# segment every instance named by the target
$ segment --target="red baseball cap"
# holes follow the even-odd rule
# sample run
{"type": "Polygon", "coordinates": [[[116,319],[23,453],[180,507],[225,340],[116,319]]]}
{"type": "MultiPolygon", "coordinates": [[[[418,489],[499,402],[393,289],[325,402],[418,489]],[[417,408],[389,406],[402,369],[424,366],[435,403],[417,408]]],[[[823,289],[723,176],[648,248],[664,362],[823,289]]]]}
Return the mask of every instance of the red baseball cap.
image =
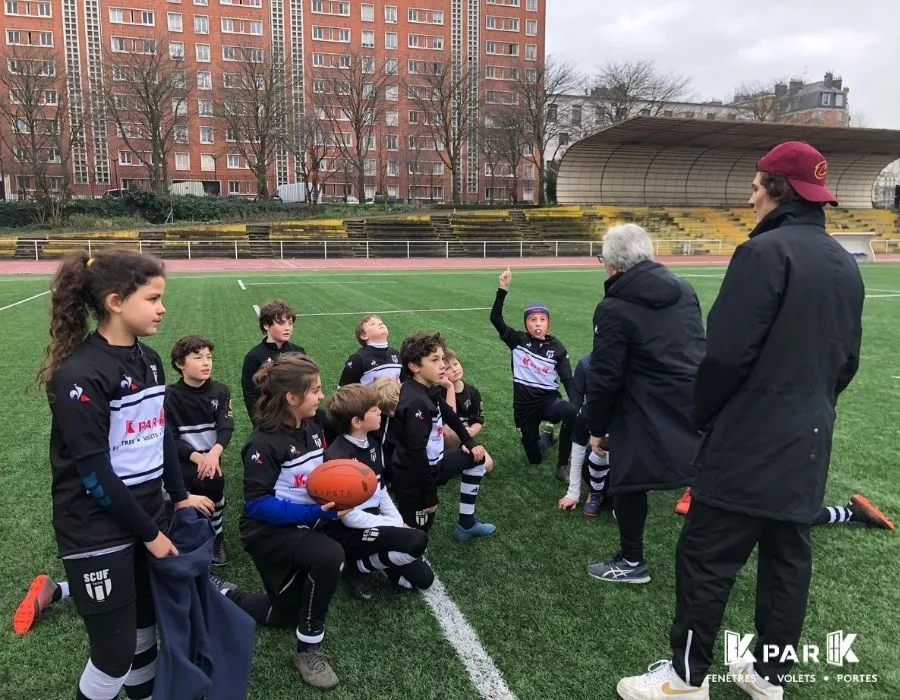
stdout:
{"type": "Polygon", "coordinates": [[[825,203],[837,206],[837,198],[825,186],[828,169],[828,162],[819,151],[808,143],[800,141],[789,141],[777,145],[758,161],[757,166],[758,171],[785,176],[798,195],[805,200],[812,202],[825,203]]]}

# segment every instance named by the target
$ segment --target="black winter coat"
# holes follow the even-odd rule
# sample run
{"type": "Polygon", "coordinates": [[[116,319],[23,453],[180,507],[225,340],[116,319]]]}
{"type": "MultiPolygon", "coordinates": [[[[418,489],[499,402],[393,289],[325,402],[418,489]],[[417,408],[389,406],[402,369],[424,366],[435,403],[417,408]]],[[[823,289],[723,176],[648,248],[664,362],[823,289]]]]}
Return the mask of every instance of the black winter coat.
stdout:
{"type": "Polygon", "coordinates": [[[810,523],[822,504],[830,457],[837,398],[856,373],[859,363],[864,287],[856,261],[825,232],[823,208],[800,200],[779,206],[760,222],[747,241],[736,249],[716,301],[708,316],[707,354],[698,372],[695,396],[695,426],[707,431],[697,459],[698,473],[692,494],[697,501],[719,508],[771,519],[810,523]]]}
{"type": "Polygon", "coordinates": [[[611,463],[609,489],[611,493],[634,491],[674,489],[691,483],[695,473],[693,462],[701,437],[693,425],[693,390],[697,368],[704,355],[704,334],[699,303],[693,288],[662,265],[646,260],[627,271],[606,280],[606,294],[594,313],[594,344],[588,371],[586,398],[592,436],[602,436],[608,432],[611,463]]]}

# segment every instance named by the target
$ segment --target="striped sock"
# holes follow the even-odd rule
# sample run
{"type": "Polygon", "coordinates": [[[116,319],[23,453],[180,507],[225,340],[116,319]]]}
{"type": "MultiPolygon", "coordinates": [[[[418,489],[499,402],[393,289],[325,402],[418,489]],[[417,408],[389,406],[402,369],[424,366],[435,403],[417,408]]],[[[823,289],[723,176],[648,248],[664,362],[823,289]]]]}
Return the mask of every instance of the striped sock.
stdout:
{"type": "Polygon", "coordinates": [[[604,492],[609,472],[608,458],[602,458],[592,451],[591,451],[588,457],[589,465],[588,464],[589,476],[589,487],[591,492],[601,494],[604,492]]]}
{"type": "Polygon", "coordinates": [[[79,681],[76,697],[80,700],[112,700],[117,697],[124,684],[126,677],[114,678],[99,670],[89,658],[79,681]]]}
{"type": "Polygon", "coordinates": [[[484,464],[478,464],[469,469],[464,470],[461,475],[460,488],[459,515],[458,521],[464,528],[470,528],[474,525],[475,519],[475,506],[481,481],[487,472],[484,464]]]}
{"type": "Polygon", "coordinates": [[[125,680],[124,687],[127,697],[133,700],[150,700],[153,690],[155,675],[155,664],[157,656],[157,642],[156,625],[137,629],[135,655],[132,662],[132,666],[125,680]]]}
{"type": "Polygon", "coordinates": [[[215,505],[211,521],[213,527],[216,535],[221,535],[223,531],[222,523],[223,521],[223,516],[226,504],[225,497],[224,494],[222,497],[215,505]]]}

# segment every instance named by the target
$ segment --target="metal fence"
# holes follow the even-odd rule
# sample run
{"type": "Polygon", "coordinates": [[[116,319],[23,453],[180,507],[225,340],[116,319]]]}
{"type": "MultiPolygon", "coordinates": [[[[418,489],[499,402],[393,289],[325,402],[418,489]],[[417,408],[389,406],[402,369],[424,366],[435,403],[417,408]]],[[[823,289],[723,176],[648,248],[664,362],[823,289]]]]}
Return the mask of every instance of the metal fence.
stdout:
{"type": "MultiPolygon", "coordinates": [[[[429,238],[400,240],[364,240],[342,239],[318,240],[248,240],[244,237],[237,239],[197,240],[174,240],[18,239],[15,251],[16,257],[43,260],[55,259],[75,250],[85,250],[89,253],[106,248],[127,248],[150,253],[171,259],[228,258],[238,260],[247,259],[413,258],[573,257],[595,256],[601,253],[601,243],[593,240],[483,240],[467,239],[441,240],[429,238]]],[[[653,239],[655,254],[659,256],[685,255],[694,256],[730,254],[734,246],[722,240],[702,239],[653,239]]]]}

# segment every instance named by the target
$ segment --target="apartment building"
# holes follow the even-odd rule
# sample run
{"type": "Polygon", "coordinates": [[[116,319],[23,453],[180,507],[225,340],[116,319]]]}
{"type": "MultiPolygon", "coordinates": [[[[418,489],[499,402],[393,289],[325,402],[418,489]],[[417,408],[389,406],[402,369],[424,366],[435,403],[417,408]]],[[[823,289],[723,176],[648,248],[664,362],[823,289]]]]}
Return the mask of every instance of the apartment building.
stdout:
{"type": "MultiPolygon", "coordinates": [[[[285,116],[314,113],[327,84],[355,59],[386,73],[386,106],[366,145],[364,192],[359,192],[359,179],[342,166],[344,149],[332,149],[324,195],[334,197],[346,195],[434,201],[449,200],[452,184],[439,150],[444,145],[432,138],[406,87],[435,65],[472,73],[474,89],[465,95],[471,142],[465,151],[459,178],[465,200],[489,200],[488,177],[474,142],[480,110],[488,104],[517,100],[513,86],[521,71],[536,70],[545,58],[545,0],[395,0],[395,4],[340,0],[4,0],[1,72],[13,78],[26,60],[57,77],[41,107],[49,112],[65,108],[77,133],[71,144],[71,157],[59,165],[69,171],[76,196],[98,196],[113,188],[150,185],[139,128],[110,117],[109,100],[122,102],[131,74],[125,68],[135,55],[165,52],[178,64],[186,98],[173,108],[172,145],[166,154],[167,181],[201,182],[206,192],[253,197],[257,190],[255,177],[221,118],[223,91],[234,85],[245,61],[273,62],[284,87],[285,116]],[[123,97],[115,97],[117,80],[122,84],[123,97]],[[64,95],[55,106],[52,90],[64,95]]],[[[0,182],[7,199],[30,194],[34,184],[6,138],[0,148],[0,182]]],[[[282,144],[277,147],[267,177],[269,190],[299,179],[298,154],[282,144]]],[[[520,166],[520,199],[534,199],[534,175],[524,163],[520,166]]],[[[0,91],[11,93],[15,80],[0,80],[0,91]]],[[[17,126],[4,120],[0,127],[8,136],[17,126]]],[[[14,110],[15,94],[0,95],[14,110]]]]}

